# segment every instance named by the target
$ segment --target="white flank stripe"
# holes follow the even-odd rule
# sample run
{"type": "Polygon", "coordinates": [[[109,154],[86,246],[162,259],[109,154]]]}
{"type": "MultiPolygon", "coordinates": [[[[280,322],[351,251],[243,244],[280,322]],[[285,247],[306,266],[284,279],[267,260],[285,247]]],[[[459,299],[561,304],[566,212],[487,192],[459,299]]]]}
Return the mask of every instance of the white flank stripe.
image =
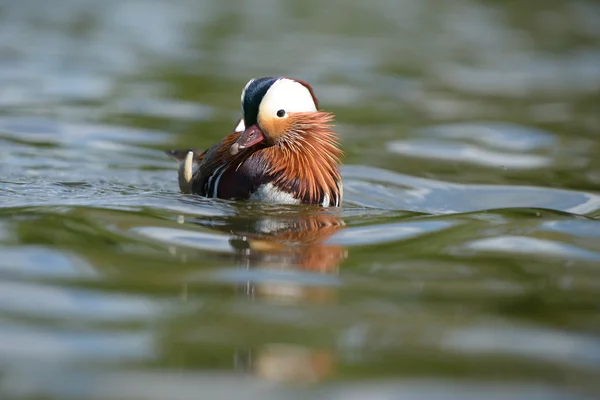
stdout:
{"type": "Polygon", "coordinates": [[[206,186],[206,191],[207,191],[206,195],[209,196],[209,192],[213,181],[215,178],[219,173],[226,165],[227,164],[224,164],[219,167],[215,169],[215,170],[210,176],[208,180],[208,182],[206,186]]]}
{"type": "Polygon", "coordinates": [[[221,168],[221,170],[215,182],[212,196],[213,198],[217,198],[218,192],[218,188],[220,180],[222,176],[227,169],[228,164],[224,164],[221,168]]]}

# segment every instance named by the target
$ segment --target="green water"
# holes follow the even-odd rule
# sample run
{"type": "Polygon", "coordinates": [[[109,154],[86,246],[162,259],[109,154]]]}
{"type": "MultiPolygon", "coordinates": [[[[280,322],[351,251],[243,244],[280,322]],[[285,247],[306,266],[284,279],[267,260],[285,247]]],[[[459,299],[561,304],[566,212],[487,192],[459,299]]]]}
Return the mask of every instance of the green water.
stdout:
{"type": "Polygon", "coordinates": [[[590,0],[539,3],[461,0],[349,1],[171,1],[11,0],[0,4],[0,399],[197,399],[201,398],[502,399],[592,399],[600,394],[600,4],[590,0]],[[208,200],[178,193],[175,163],[164,155],[163,149],[210,146],[231,130],[240,114],[239,94],[250,77],[287,75],[311,82],[324,109],[335,113],[344,151],[344,206],[337,211],[208,200]]]}

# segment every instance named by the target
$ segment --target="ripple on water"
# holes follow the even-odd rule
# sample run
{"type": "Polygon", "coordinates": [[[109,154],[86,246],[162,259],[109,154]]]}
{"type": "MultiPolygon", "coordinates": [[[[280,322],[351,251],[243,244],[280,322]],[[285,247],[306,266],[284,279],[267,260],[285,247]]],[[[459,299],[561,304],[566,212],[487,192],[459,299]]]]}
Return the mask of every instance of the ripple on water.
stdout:
{"type": "Polygon", "coordinates": [[[532,152],[540,152],[551,153],[556,145],[556,137],[550,133],[527,127],[504,123],[465,123],[441,125],[416,130],[413,134],[414,139],[395,140],[387,142],[387,147],[389,151],[411,157],[431,158],[437,160],[469,163],[491,167],[503,167],[515,169],[536,169],[549,166],[553,163],[553,158],[549,155],[537,154],[532,152]]]}
{"type": "Polygon", "coordinates": [[[348,202],[369,207],[378,207],[390,209],[399,209],[437,214],[460,213],[505,208],[539,208],[550,209],[577,214],[585,214],[594,212],[600,209],[600,195],[579,191],[527,186],[457,184],[405,175],[371,167],[346,165],[343,169],[345,197],[348,202]]]}
{"type": "Polygon", "coordinates": [[[195,103],[172,99],[142,97],[144,98],[131,98],[118,101],[114,106],[114,113],[119,114],[127,114],[148,116],[154,118],[166,118],[183,121],[188,120],[205,120],[214,116],[215,110],[211,107],[195,103]]]}
{"type": "Polygon", "coordinates": [[[56,76],[52,76],[46,79],[43,86],[41,95],[37,100],[80,101],[91,101],[103,99],[111,93],[113,82],[108,77],[99,75],[77,73],[72,71],[69,75],[56,76]]]}
{"type": "Polygon", "coordinates": [[[96,292],[56,285],[51,286],[34,283],[3,281],[0,285],[0,311],[32,316],[95,321],[133,321],[147,318],[158,315],[162,307],[153,299],[129,295],[116,295],[112,293],[96,292]]]}
{"type": "Polygon", "coordinates": [[[546,221],[540,224],[540,228],[544,230],[564,233],[572,236],[576,236],[592,238],[600,238],[600,231],[597,220],[560,220],[558,221],[546,221]]]}
{"type": "MultiPolygon", "coordinates": [[[[98,101],[103,99],[109,94],[112,87],[112,81],[106,77],[99,75],[72,71],[70,75],[51,75],[37,82],[38,79],[26,79],[34,71],[16,72],[12,70],[7,74],[3,68],[7,67],[4,63],[0,68],[0,81],[3,85],[3,89],[0,93],[0,105],[4,107],[30,106],[55,101],[98,101]]],[[[11,65],[12,69],[20,70],[21,65],[11,65]]],[[[93,110],[88,110],[89,114],[93,110]]]]}
{"type": "Polygon", "coordinates": [[[386,400],[484,400],[589,400],[587,396],[573,394],[550,385],[520,382],[500,383],[492,381],[465,382],[459,379],[438,379],[416,378],[390,379],[380,378],[375,381],[364,380],[360,382],[344,381],[309,388],[267,384],[263,380],[248,374],[217,372],[212,373],[162,370],[155,368],[151,370],[137,370],[132,368],[116,372],[93,372],[81,369],[52,368],[23,376],[16,374],[7,374],[7,392],[12,395],[27,397],[43,392],[61,398],[85,398],[89,397],[106,399],[127,398],[150,400],[197,400],[199,392],[207,398],[219,398],[225,393],[230,397],[254,400],[309,397],[327,400],[361,400],[365,399],[386,400]],[[59,384],[65,381],[72,383],[67,385],[59,384]]]}
{"type": "Polygon", "coordinates": [[[597,67],[600,62],[600,52],[592,48],[585,48],[579,51],[569,52],[567,56],[535,54],[520,52],[499,52],[488,65],[473,67],[450,62],[440,63],[433,67],[434,74],[447,86],[460,91],[473,94],[513,97],[521,97],[535,92],[547,94],[558,94],[562,96],[571,93],[595,93],[600,85],[600,71],[597,67]]]}
{"type": "Polygon", "coordinates": [[[234,251],[229,241],[230,235],[179,229],[147,226],[132,228],[132,232],[160,242],[175,245],[204,250],[230,253],[234,251]]]}
{"type": "Polygon", "coordinates": [[[86,332],[79,330],[43,328],[36,328],[29,325],[25,325],[3,322],[0,328],[0,366],[7,361],[13,368],[22,363],[35,363],[29,365],[27,369],[35,369],[34,365],[40,366],[50,362],[53,369],[57,363],[79,361],[108,361],[112,362],[123,360],[146,359],[151,352],[152,339],[147,333],[137,332],[86,332]],[[10,364],[11,360],[14,364],[10,364]]]}
{"type": "Polygon", "coordinates": [[[36,278],[62,278],[87,277],[94,277],[98,276],[98,272],[89,263],[77,256],[62,250],[55,249],[38,246],[24,246],[17,247],[0,246],[0,276],[7,274],[21,276],[28,276],[36,278]]]}
{"type": "Polygon", "coordinates": [[[567,260],[576,259],[600,262],[600,253],[593,251],[582,249],[576,246],[556,241],[524,236],[498,236],[491,238],[487,238],[473,241],[466,244],[465,247],[472,250],[510,254],[517,254],[533,256],[537,258],[543,257],[560,258],[567,260]]]}
{"type": "Polygon", "coordinates": [[[455,226],[458,222],[450,221],[444,221],[420,220],[422,221],[403,222],[388,224],[382,224],[347,228],[336,233],[328,242],[346,246],[353,246],[377,244],[388,242],[393,242],[418,237],[429,233],[442,231],[451,227],[455,226]]]}
{"type": "Polygon", "coordinates": [[[492,323],[480,326],[463,327],[447,331],[443,336],[442,347],[451,350],[474,354],[486,354],[490,356],[496,354],[504,356],[511,354],[521,357],[537,358],[546,362],[593,369],[600,367],[600,342],[596,337],[564,331],[546,329],[542,327],[492,323]]]}
{"type": "Polygon", "coordinates": [[[71,124],[60,121],[44,118],[10,117],[0,117],[0,138],[11,139],[34,143],[49,143],[71,147],[87,147],[93,141],[113,141],[119,143],[155,144],[166,143],[171,136],[164,132],[149,130],[138,128],[97,124],[71,124]]]}

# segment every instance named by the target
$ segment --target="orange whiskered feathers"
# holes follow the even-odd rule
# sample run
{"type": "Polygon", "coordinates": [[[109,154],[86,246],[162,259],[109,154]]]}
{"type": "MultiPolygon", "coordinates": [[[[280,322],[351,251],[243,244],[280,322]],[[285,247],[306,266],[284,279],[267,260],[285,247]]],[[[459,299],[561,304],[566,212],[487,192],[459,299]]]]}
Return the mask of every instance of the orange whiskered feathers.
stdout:
{"type": "Polygon", "coordinates": [[[295,193],[299,197],[313,203],[320,203],[325,199],[331,200],[337,198],[341,204],[342,192],[341,177],[338,166],[343,153],[339,147],[339,139],[336,133],[332,130],[334,117],[331,113],[320,111],[316,112],[300,112],[290,115],[290,128],[275,146],[264,149],[264,157],[269,160],[269,167],[266,173],[274,178],[273,183],[284,190],[295,193]]]}

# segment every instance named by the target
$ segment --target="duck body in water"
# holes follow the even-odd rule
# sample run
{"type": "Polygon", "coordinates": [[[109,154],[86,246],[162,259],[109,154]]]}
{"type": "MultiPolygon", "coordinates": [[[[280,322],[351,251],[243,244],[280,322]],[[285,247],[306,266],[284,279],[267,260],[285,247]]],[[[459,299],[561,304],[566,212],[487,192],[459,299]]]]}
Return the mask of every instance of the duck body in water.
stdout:
{"type": "Polygon", "coordinates": [[[174,150],[166,152],[179,161],[179,186],[181,191],[214,198],[257,201],[280,204],[312,204],[327,207],[341,205],[343,194],[342,180],[339,168],[342,152],[339,146],[339,137],[333,130],[333,114],[318,109],[318,101],[310,85],[303,81],[284,77],[265,77],[250,80],[243,89],[241,99],[243,116],[238,122],[233,132],[204,152],[193,150],[174,150]]]}

